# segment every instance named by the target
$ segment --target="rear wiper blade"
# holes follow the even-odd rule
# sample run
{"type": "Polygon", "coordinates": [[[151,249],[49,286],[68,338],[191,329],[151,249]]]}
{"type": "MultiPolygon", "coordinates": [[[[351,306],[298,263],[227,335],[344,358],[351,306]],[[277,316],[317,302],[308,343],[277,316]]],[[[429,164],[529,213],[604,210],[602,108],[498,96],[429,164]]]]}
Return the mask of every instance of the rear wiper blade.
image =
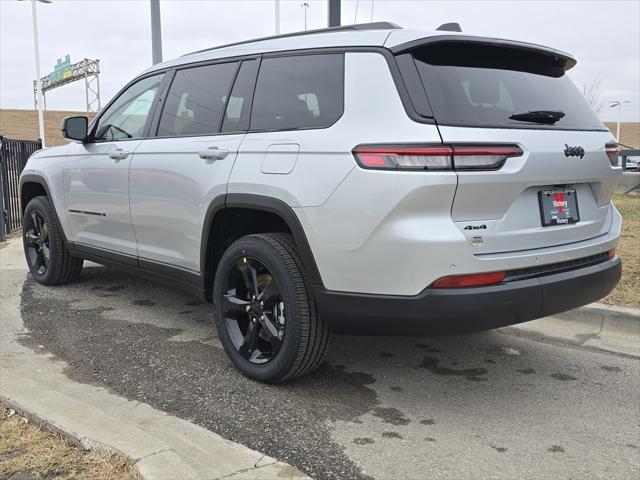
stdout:
{"type": "Polygon", "coordinates": [[[537,111],[530,111],[522,113],[513,114],[508,118],[518,121],[522,121],[538,123],[545,124],[551,124],[555,123],[565,116],[565,112],[560,111],[535,110],[537,111]]]}

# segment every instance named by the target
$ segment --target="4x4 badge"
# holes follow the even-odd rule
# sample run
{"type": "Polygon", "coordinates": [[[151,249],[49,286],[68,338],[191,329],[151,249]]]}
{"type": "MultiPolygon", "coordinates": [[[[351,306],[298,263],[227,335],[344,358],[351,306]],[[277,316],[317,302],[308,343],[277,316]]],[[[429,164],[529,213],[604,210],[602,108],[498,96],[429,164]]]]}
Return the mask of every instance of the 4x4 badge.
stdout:
{"type": "Polygon", "coordinates": [[[583,147],[578,146],[574,147],[572,147],[567,144],[565,144],[565,148],[564,153],[566,157],[567,157],[575,156],[581,159],[585,156],[585,151],[583,147]]]}

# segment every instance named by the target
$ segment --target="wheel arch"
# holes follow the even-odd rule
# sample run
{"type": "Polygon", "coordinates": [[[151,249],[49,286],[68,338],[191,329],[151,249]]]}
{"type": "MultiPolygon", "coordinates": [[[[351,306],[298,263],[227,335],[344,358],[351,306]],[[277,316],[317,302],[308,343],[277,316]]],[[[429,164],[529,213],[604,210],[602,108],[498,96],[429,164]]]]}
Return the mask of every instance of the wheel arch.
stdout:
{"type": "Polygon", "coordinates": [[[21,213],[24,214],[26,207],[30,200],[38,196],[42,196],[43,194],[49,198],[52,203],[53,199],[51,195],[49,186],[44,178],[40,176],[32,174],[27,174],[20,177],[20,197],[21,213]]]}
{"type": "Polygon", "coordinates": [[[202,232],[200,257],[201,273],[205,280],[206,297],[210,298],[215,271],[220,258],[230,243],[247,234],[261,233],[282,232],[290,233],[295,241],[301,259],[303,263],[304,273],[309,283],[313,285],[322,285],[322,280],[304,230],[293,209],[283,201],[270,197],[248,194],[227,194],[216,197],[211,203],[206,213],[202,232]]]}

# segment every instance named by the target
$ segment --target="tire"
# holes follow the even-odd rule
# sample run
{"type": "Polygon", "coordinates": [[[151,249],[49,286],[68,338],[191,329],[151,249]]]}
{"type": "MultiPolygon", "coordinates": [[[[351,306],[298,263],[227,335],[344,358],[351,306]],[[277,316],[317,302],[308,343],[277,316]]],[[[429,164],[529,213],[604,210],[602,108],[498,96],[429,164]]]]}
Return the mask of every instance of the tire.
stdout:
{"type": "Polygon", "coordinates": [[[303,268],[295,244],[289,235],[278,233],[248,235],[233,243],[224,253],[217,268],[213,290],[214,312],[220,339],[226,352],[237,369],[249,378],[266,383],[276,383],[286,381],[312,372],[320,365],[328,348],[330,333],[324,321],[318,316],[315,303],[303,274],[303,268]],[[264,306],[257,306],[264,299],[264,306]],[[256,290],[259,294],[252,299],[256,290]]]}
{"type": "Polygon", "coordinates": [[[61,285],[75,280],[79,277],[83,263],[82,259],[71,256],[65,246],[63,234],[54,209],[47,197],[41,196],[32,199],[28,204],[25,210],[22,221],[23,235],[23,243],[25,255],[30,272],[36,281],[44,285],[61,285]]]}

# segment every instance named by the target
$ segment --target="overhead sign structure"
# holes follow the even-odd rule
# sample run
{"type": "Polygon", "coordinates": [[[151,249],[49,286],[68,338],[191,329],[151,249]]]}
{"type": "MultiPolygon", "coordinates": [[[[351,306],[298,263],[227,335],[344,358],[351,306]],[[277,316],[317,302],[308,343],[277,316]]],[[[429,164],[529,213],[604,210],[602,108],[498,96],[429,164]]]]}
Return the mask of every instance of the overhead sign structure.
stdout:
{"type": "MultiPolygon", "coordinates": [[[[79,62],[71,64],[70,56],[66,55],[63,59],[58,59],[53,72],[46,76],[41,78],[43,101],[43,106],[46,110],[46,92],[51,90],[76,81],[84,80],[85,84],[86,108],[86,113],[93,113],[99,111],[101,106],[99,82],[99,60],[92,60],[86,58],[79,62]]],[[[37,93],[37,83],[34,79],[34,104],[36,108],[38,100],[37,93]]]]}
{"type": "Polygon", "coordinates": [[[58,59],[53,72],[47,76],[53,81],[57,81],[62,80],[68,78],[72,76],[70,57],[70,55],[66,55],[63,62],[63,59],[58,59]]]}

